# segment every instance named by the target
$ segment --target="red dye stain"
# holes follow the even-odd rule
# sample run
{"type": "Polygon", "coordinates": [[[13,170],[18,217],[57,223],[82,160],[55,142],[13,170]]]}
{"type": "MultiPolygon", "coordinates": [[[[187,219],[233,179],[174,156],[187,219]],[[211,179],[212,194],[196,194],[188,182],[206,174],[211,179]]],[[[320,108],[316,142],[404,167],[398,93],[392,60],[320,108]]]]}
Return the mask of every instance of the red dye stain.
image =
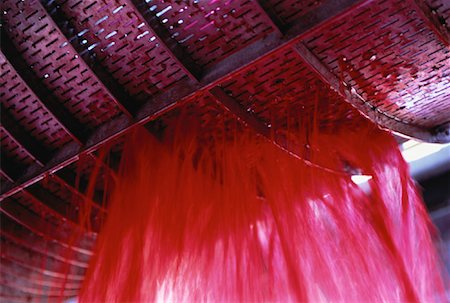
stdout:
{"type": "Polygon", "coordinates": [[[308,142],[311,146],[311,159],[337,167],[338,158],[326,156],[336,154],[372,177],[367,195],[346,176],[311,167],[249,131],[239,128],[225,136],[214,133],[205,141],[205,130],[192,119],[185,119],[158,141],[143,130],[136,130],[125,143],[121,166],[115,187],[110,196],[108,218],[100,234],[97,247],[80,295],[81,302],[250,302],[417,302],[444,301],[444,278],[433,245],[429,219],[395,141],[390,135],[364,120],[358,128],[338,128],[331,134],[321,133],[317,127],[310,127],[308,142]],[[319,147],[322,152],[316,156],[313,151],[319,147]]]}

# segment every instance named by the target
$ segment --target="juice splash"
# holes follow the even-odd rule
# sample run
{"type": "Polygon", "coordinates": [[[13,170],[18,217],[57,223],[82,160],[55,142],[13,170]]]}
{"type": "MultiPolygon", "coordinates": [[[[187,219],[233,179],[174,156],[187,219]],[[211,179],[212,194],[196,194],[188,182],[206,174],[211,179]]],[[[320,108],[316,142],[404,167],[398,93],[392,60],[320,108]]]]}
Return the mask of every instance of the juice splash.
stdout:
{"type": "Polygon", "coordinates": [[[345,163],[372,177],[369,181],[370,191],[365,192],[352,182],[349,174],[337,174],[307,165],[249,130],[238,128],[234,131],[217,132],[205,138],[205,131],[195,120],[184,117],[173,129],[157,140],[142,129],[136,130],[126,141],[115,188],[110,197],[108,218],[99,238],[95,256],[92,261],[80,295],[80,302],[268,302],[444,302],[444,275],[432,241],[433,231],[428,216],[403,159],[392,136],[366,121],[356,129],[337,129],[334,134],[320,132],[317,128],[309,134],[308,141],[312,151],[320,149],[321,153],[310,152],[310,159],[332,167],[341,167],[345,163]]]}

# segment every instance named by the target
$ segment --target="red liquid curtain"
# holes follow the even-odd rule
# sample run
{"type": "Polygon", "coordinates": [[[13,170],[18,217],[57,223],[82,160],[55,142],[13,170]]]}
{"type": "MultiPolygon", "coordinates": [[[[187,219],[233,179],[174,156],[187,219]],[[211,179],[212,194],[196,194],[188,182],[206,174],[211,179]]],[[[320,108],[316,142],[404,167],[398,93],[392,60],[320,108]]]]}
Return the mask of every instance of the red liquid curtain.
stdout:
{"type": "Polygon", "coordinates": [[[368,182],[371,190],[366,193],[353,183],[348,174],[338,174],[311,167],[280,149],[270,142],[241,127],[220,131],[205,137],[205,130],[192,119],[185,117],[159,141],[141,130],[135,131],[126,142],[119,175],[109,203],[109,213],[80,295],[80,302],[197,302],[201,301],[220,302],[307,302],[415,302],[444,301],[444,275],[433,245],[429,219],[413,182],[408,175],[408,169],[391,135],[364,120],[357,128],[337,128],[331,133],[309,128],[308,134],[309,159],[327,167],[342,167],[343,162],[372,177],[368,182]]]}

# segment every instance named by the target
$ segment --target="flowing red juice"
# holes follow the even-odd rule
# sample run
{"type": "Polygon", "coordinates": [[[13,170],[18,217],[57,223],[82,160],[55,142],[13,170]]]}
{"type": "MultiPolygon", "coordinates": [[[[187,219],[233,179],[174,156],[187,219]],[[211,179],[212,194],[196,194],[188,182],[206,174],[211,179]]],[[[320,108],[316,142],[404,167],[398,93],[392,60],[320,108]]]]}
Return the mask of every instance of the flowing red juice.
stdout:
{"type": "Polygon", "coordinates": [[[269,141],[244,128],[204,137],[204,130],[192,119],[186,119],[158,140],[141,129],[134,131],[125,142],[121,165],[114,189],[109,198],[109,213],[102,231],[80,295],[80,302],[199,302],[290,302],[444,302],[444,274],[433,244],[434,231],[413,180],[392,136],[366,121],[356,129],[337,130],[334,134],[322,133],[316,128],[310,128],[308,142],[311,148],[310,160],[328,167],[342,167],[344,163],[373,178],[369,180],[370,192],[365,192],[352,182],[349,174],[339,174],[313,167],[281,150],[269,141]]]}

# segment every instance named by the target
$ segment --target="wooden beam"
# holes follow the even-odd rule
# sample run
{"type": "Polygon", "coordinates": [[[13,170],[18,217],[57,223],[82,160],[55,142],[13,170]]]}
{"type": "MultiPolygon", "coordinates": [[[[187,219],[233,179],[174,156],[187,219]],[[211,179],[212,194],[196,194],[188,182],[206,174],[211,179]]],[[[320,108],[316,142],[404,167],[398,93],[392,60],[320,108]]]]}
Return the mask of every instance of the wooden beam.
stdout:
{"type": "MultiPolygon", "coordinates": [[[[42,144],[23,129],[17,121],[8,114],[8,110],[1,104],[1,126],[11,139],[29,155],[36,163],[42,167],[51,159],[51,155],[42,144]]],[[[92,201],[82,193],[87,189],[87,184],[82,184],[85,186],[78,191],[72,184],[75,184],[76,176],[67,171],[60,175],[54,175],[58,182],[75,194],[86,201],[94,202],[94,206],[100,210],[105,211],[101,205],[102,195],[97,191],[94,196],[94,201],[92,201]],[[67,180],[68,177],[71,180],[67,180]]],[[[22,165],[2,156],[2,173],[10,182],[14,182],[25,169],[22,165]]],[[[95,161],[96,158],[93,154],[92,157],[95,161]]],[[[108,166],[107,168],[109,173],[110,168],[108,166]]],[[[106,167],[106,163],[101,163],[106,167]]]]}
{"type": "Polygon", "coordinates": [[[98,149],[105,144],[114,140],[137,126],[142,125],[152,120],[180,104],[181,99],[191,95],[196,92],[198,85],[189,80],[181,82],[186,84],[180,88],[176,87],[151,99],[151,102],[146,103],[138,114],[136,119],[132,122],[127,116],[122,115],[109,121],[97,128],[87,141],[85,145],[80,149],[79,145],[73,142],[67,144],[53,156],[51,160],[43,167],[37,164],[33,164],[25,171],[23,175],[12,184],[1,184],[1,190],[0,201],[41,180],[48,174],[52,174],[69,165],[77,161],[82,154],[90,154],[98,149]]]}
{"type": "Polygon", "coordinates": [[[232,97],[227,94],[221,87],[217,86],[209,90],[210,95],[229,111],[235,116],[242,122],[262,136],[272,141],[271,136],[271,132],[270,128],[261,121],[254,115],[244,109],[240,103],[232,97]]]}

